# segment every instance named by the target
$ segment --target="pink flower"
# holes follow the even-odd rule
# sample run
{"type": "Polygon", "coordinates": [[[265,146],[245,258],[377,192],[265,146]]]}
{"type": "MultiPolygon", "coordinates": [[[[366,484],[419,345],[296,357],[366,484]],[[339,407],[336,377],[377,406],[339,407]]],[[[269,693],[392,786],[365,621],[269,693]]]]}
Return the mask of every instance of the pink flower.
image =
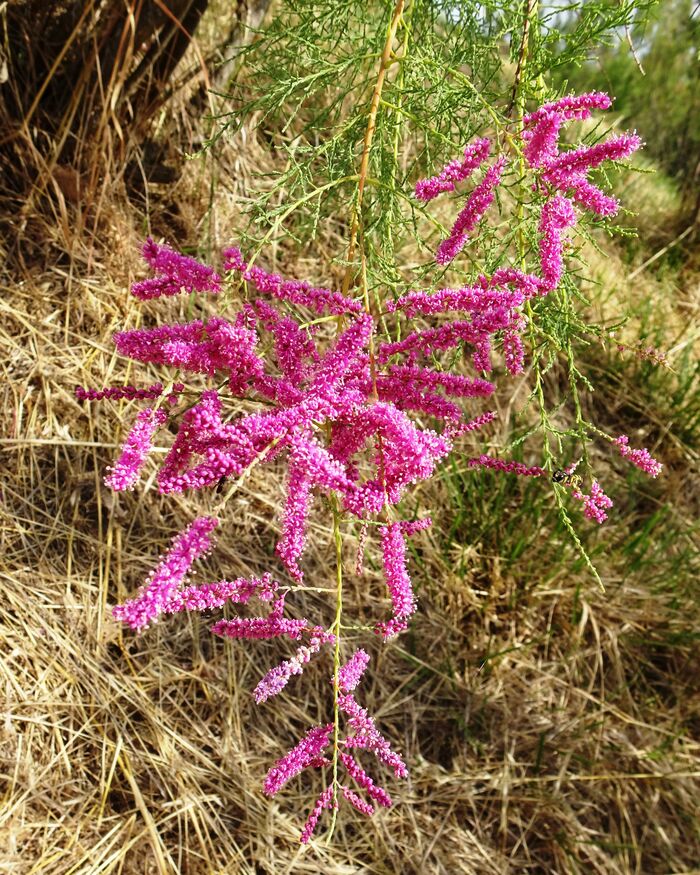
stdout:
{"type": "Polygon", "coordinates": [[[558,142],[560,129],[565,122],[574,119],[582,120],[589,117],[593,109],[607,109],[612,104],[607,94],[600,92],[593,92],[577,96],[569,96],[543,106],[534,112],[525,116],[522,137],[525,144],[524,153],[526,159],[531,167],[541,167],[558,155],[558,142]]]}
{"type": "Polygon", "coordinates": [[[195,560],[205,554],[211,546],[211,533],[218,524],[218,520],[211,517],[201,517],[194,520],[185,530],[173,539],[171,547],[157,567],[153,570],[135,598],[113,608],[112,612],[115,619],[127,623],[132,629],[139,631],[143,629],[168,609],[169,604],[185,578],[195,560]]]}
{"type": "Polygon", "coordinates": [[[295,619],[283,617],[284,603],[284,595],[276,601],[267,617],[236,618],[219,620],[211,626],[210,631],[214,634],[234,639],[249,639],[266,640],[285,636],[294,640],[300,638],[309,625],[306,619],[295,619]]]}
{"type": "Polygon", "coordinates": [[[302,329],[294,319],[280,315],[275,308],[262,299],[258,299],[254,304],[254,309],[263,327],[273,335],[277,362],[282,373],[297,388],[307,376],[312,363],[318,362],[319,355],[309,329],[302,329]]]}
{"type": "Polygon", "coordinates": [[[423,517],[423,518],[407,521],[400,521],[401,531],[407,537],[411,536],[416,533],[427,529],[432,525],[432,521],[431,517],[423,517]]]}
{"type": "Polygon", "coordinates": [[[570,95],[544,105],[532,113],[525,116],[523,122],[525,127],[529,128],[543,120],[555,115],[566,121],[574,119],[582,120],[589,117],[593,109],[607,110],[611,105],[611,100],[605,92],[590,92],[579,95],[570,95]]]}
{"type": "Polygon", "coordinates": [[[397,778],[405,778],[409,774],[401,755],[393,750],[388,742],[377,729],[373,719],[368,714],[367,710],[360,706],[351,693],[338,695],[338,704],[340,708],[349,718],[348,723],[354,734],[346,738],[345,743],[346,747],[370,750],[379,760],[392,770],[397,778]]]}
{"type": "Polygon", "coordinates": [[[522,339],[519,333],[514,329],[509,329],[504,332],[503,343],[503,349],[506,368],[511,375],[517,375],[523,373],[524,369],[524,349],[522,339]]]}
{"type": "Polygon", "coordinates": [[[455,184],[468,178],[471,174],[488,156],[490,149],[490,143],[487,138],[476,140],[465,148],[463,158],[453,160],[437,175],[431,178],[422,180],[416,183],[415,194],[418,199],[427,202],[441,193],[454,190],[455,184]]]}
{"type": "Polygon", "coordinates": [[[629,447],[629,437],[622,435],[612,442],[616,444],[622,456],[638,468],[654,478],[660,474],[663,466],[655,459],[650,454],[646,448],[634,450],[629,447]]]}
{"type": "Polygon", "coordinates": [[[276,546],[276,551],[292,578],[299,582],[303,580],[303,573],[300,568],[298,562],[304,550],[306,522],[312,498],[311,490],[312,478],[307,468],[293,457],[289,459],[287,491],[282,528],[282,535],[276,546]]]}
{"type": "Polygon", "coordinates": [[[607,518],[606,510],[613,506],[613,502],[603,491],[598,482],[594,480],[591,487],[591,491],[589,495],[585,495],[578,489],[574,489],[572,494],[577,500],[581,500],[584,505],[584,514],[587,518],[602,524],[607,518]]]}
{"type": "Polygon", "coordinates": [[[416,611],[416,603],[410,578],[407,569],[406,549],[405,538],[430,525],[430,518],[411,522],[394,522],[380,528],[381,534],[383,561],[386,582],[392,601],[392,619],[387,623],[379,623],[375,629],[387,638],[392,637],[407,627],[407,619],[416,611]]]}
{"type": "Polygon", "coordinates": [[[241,578],[231,581],[222,580],[217,582],[183,588],[177,592],[166,602],[163,612],[170,614],[186,611],[206,611],[221,607],[228,602],[245,604],[254,596],[263,601],[270,601],[278,589],[278,584],[272,579],[270,574],[266,574],[261,578],[241,578]]]}
{"type": "Polygon", "coordinates": [[[569,177],[562,183],[562,187],[568,191],[572,199],[581,206],[601,216],[612,216],[617,213],[620,205],[618,200],[614,197],[606,195],[603,191],[589,181],[584,174],[576,174],[569,177]]]}
{"type": "Polygon", "coordinates": [[[541,170],[541,182],[569,195],[576,203],[602,216],[616,215],[620,203],[614,198],[604,194],[600,189],[588,180],[588,172],[607,160],[619,160],[628,156],[642,145],[640,138],[634,133],[613,136],[606,141],[590,147],[582,146],[563,153],[559,152],[559,132],[562,125],[572,119],[584,119],[590,116],[592,108],[607,109],[610,105],[610,98],[600,91],[582,95],[566,97],[556,102],[547,104],[525,117],[522,137],[525,144],[524,154],[530,166],[541,170]]]}
{"type": "Polygon", "coordinates": [[[576,218],[573,206],[569,199],[560,195],[556,195],[544,205],[539,225],[539,230],[542,235],[539,246],[541,271],[543,282],[542,291],[551,291],[557,287],[563,274],[563,246],[562,231],[575,224],[576,218]]]}
{"type": "Polygon", "coordinates": [[[343,797],[353,805],[359,812],[364,814],[369,817],[375,812],[374,806],[362,799],[353,791],[347,787],[343,787],[343,797]]]}
{"type": "Polygon", "coordinates": [[[392,806],[392,800],[388,793],[382,788],[376,785],[372,779],[364,770],[352,755],[339,750],[338,757],[340,762],[344,767],[351,778],[356,782],[358,786],[365,790],[370,797],[384,807],[389,808],[392,806]]]}
{"type": "Polygon", "coordinates": [[[642,145],[641,139],[635,134],[625,134],[614,136],[603,142],[590,147],[583,146],[547,160],[542,175],[542,180],[560,191],[568,191],[573,199],[581,205],[601,215],[615,215],[619,207],[618,200],[606,195],[588,180],[587,175],[589,171],[607,160],[619,160],[628,156],[642,145]]]}
{"type": "MultiPolygon", "coordinates": [[[[127,399],[131,400],[136,399],[151,399],[159,397],[163,392],[163,385],[159,382],[143,389],[139,389],[130,385],[114,387],[110,387],[100,390],[87,389],[80,386],[76,386],[75,393],[77,399],[90,401],[95,400],[101,400],[105,398],[114,399],[127,399]]],[[[184,384],[176,384],[173,388],[173,392],[178,393],[184,391],[184,384]]]]}
{"type": "Polygon", "coordinates": [[[598,166],[606,160],[619,160],[628,157],[642,145],[641,138],[635,134],[626,133],[613,136],[607,140],[589,147],[582,146],[564,153],[547,163],[546,167],[545,178],[564,180],[567,176],[585,172],[598,166]]]}
{"type": "Polygon", "coordinates": [[[361,313],[362,304],[327,288],[318,288],[305,281],[291,280],[284,280],[281,276],[269,273],[257,266],[248,267],[237,246],[224,250],[225,263],[223,268],[241,273],[244,280],[253,283],[259,292],[309,308],[318,313],[328,312],[334,314],[361,313]]]}
{"type": "Polygon", "coordinates": [[[195,344],[201,342],[204,338],[204,324],[200,319],[189,323],[167,325],[163,325],[150,329],[136,329],[115,333],[113,339],[117,351],[122,355],[145,363],[164,364],[169,363],[165,351],[170,344],[177,343],[195,344]]]}
{"type": "Polygon", "coordinates": [[[484,467],[499,471],[503,473],[514,473],[521,476],[540,477],[546,477],[547,473],[544,469],[538,466],[529,467],[519,462],[513,460],[507,461],[490,457],[486,455],[482,455],[477,458],[472,458],[468,460],[469,467],[484,467]]]}
{"type": "Polygon", "coordinates": [[[488,336],[483,336],[474,343],[474,350],[472,354],[472,363],[476,371],[490,372],[492,370],[491,357],[491,342],[488,336]]]}
{"type": "Polygon", "coordinates": [[[459,406],[435,392],[423,390],[415,383],[411,381],[404,381],[380,374],[376,379],[377,393],[379,400],[394,403],[398,409],[416,411],[430,417],[455,422],[460,422],[463,412],[459,406]]]}
{"type": "Polygon", "coordinates": [[[469,197],[466,204],[457,217],[448,238],[439,245],[436,255],[437,263],[443,265],[452,261],[465,245],[470,234],[483,216],[495,197],[495,189],[499,183],[506,160],[502,156],[495,164],[487,170],[483,180],[474,190],[469,197]]]}
{"type": "Polygon", "coordinates": [[[474,285],[456,289],[445,288],[433,293],[421,291],[411,291],[388,305],[390,311],[399,310],[409,317],[421,314],[434,314],[462,310],[480,317],[492,316],[493,311],[503,312],[506,317],[504,324],[512,317],[512,311],[521,306],[526,300],[535,296],[539,292],[540,280],[536,275],[527,274],[512,268],[501,268],[490,277],[480,275],[474,285]]]}
{"type": "Polygon", "coordinates": [[[187,489],[198,489],[218,483],[222,477],[237,476],[255,459],[265,440],[260,444],[240,425],[223,424],[221,417],[221,401],[216,390],[207,390],[201,393],[200,401],[184,413],[174,442],[159,471],[158,480],[160,493],[181,492],[187,489]],[[203,457],[203,461],[193,467],[187,467],[194,456],[203,457]]]}
{"type": "MultiPolygon", "coordinates": [[[[458,437],[482,427],[496,418],[492,411],[466,413],[460,399],[485,398],[494,393],[494,382],[443,370],[465,354],[477,371],[490,371],[493,351],[502,348],[507,372],[518,375],[524,369],[523,333],[528,302],[557,288],[563,274],[565,232],[576,223],[575,204],[609,215],[618,204],[588,180],[589,172],[607,160],[625,157],[641,144],[635,134],[625,134],[596,145],[558,151],[562,124],[609,105],[607,95],[593,93],[550,103],[525,118],[522,136],[525,159],[536,171],[535,197],[544,201],[539,227],[540,275],[504,264],[490,275],[481,273],[460,289],[410,290],[388,306],[397,331],[385,332],[384,313],[366,312],[361,301],[305,281],[286,279],[245,261],[238,248],[225,250],[225,268],[248,284],[236,315],[116,333],[117,352],[144,364],[163,365],[203,375],[193,383],[180,416],[169,418],[177,433],[157,475],[162,494],[223,485],[226,478],[244,476],[256,465],[275,461],[286,466],[286,496],[277,553],[292,579],[301,583],[307,519],[315,493],[332,495],[334,505],[363,523],[362,539],[370,524],[378,527],[391,614],[374,628],[388,638],[405,630],[417,606],[408,568],[406,539],[431,524],[428,518],[392,522],[395,508],[413,484],[431,477],[458,437]],[[400,319],[454,313],[462,317],[411,330],[400,319]],[[294,316],[292,304],[332,317],[312,320],[294,316]]],[[[293,654],[265,672],[252,694],[259,704],[278,694],[335,636],[306,618],[285,617],[285,596],[299,587],[282,587],[268,575],[184,586],[194,561],[209,550],[216,519],[201,516],[176,538],[134,598],[114,608],[114,616],[139,631],[163,614],[211,610],[256,599],[264,603],[255,616],[234,616],[212,622],[211,633],[232,639],[265,640],[284,637],[296,642],[293,654]]],[[[356,649],[332,679],[336,722],[314,727],[268,771],[262,789],[270,797],[307,768],[323,770],[327,788],[319,795],[302,830],[301,841],[308,843],[324,810],[338,807],[340,796],[368,817],[377,805],[391,806],[389,794],[375,783],[352,754],[369,750],[398,777],[407,777],[407,766],[353,695],[371,659],[364,649],[356,649]],[[340,782],[339,764],[364,795],[340,782]]],[[[187,291],[218,292],[222,281],[212,269],[149,239],[143,253],[157,275],[134,285],[134,294],[145,299],[187,291]]],[[[445,265],[459,253],[494,200],[506,163],[500,156],[468,197],[435,257],[445,265]]],[[[167,421],[164,411],[141,412],[107,481],[115,489],[131,488],[144,462],[157,427],[167,421]]],[[[436,175],[417,184],[416,197],[426,202],[468,178],[489,154],[489,141],[477,140],[436,175]]],[[[573,464],[557,482],[570,486],[586,517],[602,523],[612,502],[595,480],[588,496],[580,491],[573,464]]],[[[77,389],[80,399],[161,397],[176,404],[184,384],[165,391],[160,383],[148,388],[77,389]]],[[[532,477],[550,476],[541,468],[483,455],[469,460],[469,466],[532,477]]],[[[623,456],[655,477],[662,466],[645,450],[631,450],[626,436],[614,441],[623,456]]]]}
{"type": "Polygon", "coordinates": [[[268,772],[263,785],[263,792],[269,796],[275,795],[286,783],[301,772],[319,758],[330,743],[330,736],[333,731],[333,723],[315,727],[308,731],[302,740],[274,765],[268,772]]]}
{"type": "Polygon", "coordinates": [[[229,371],[229,388],[236,394],[243,394],[251,384],[257,386],[263,375],[263,363],[255,353],[258,337],[254,330],[246,327],[242,319],[233,325],[220,317],[212,317],[206,324],[198,320],[189,323],[159,326],[153,329],[138,329],[114,334],[114,341],[118,351],[127,357],[147,363],[170,365],[181,369],[213,376],[218,371],[229,371]]]}
{"type": "Polygon", "coordinates": [[[455,428],[448,427],[444,433],[451,441],[462,435],[476,430],[493,421],[496,417],[495,411],[489,411],[468,422],[460,425],[455,428]]]}
{"type": "Polygon", "coordinates": [[[295,656],[270,669],[257,685],[253,694],[258,705],[281,692],[293,676],[302,674],[304,667],[319,650],[324,643],[332,643],[335,639],[333,635],[324,633],[312,636],[308,646],[302,646],[297,649],[295,656]]]}
{"type": "Polygon", "coordinates": [[[492,394],[495,388],[491,382],[482,379],[468,377],[447,372],[442,372],[429,368],[424,368],[414,365],[392,365],[387,370],[386,378],[398,382],[400,386],[406,383],[412,383],[423,388],[442,388],[449,395],[460,398],[481,397],[486,397],[492,394]]]}
{"type": "Polygon", "coordinates": [[[355,689],[359,683],[366,669],[370,659],[369,655],[362,649],[357,649],[352,656],[338,671],[338,686],[341,691],[347,693],[355,689]]]}
{"type": "Polygon", "coordinates": [[[381,449],[378,443],[375,459],[378,476],[370,478],[344,495],[344,507],[359,516],[380,511],[387,501],[391,504],[396,504],[411,483],[429,478],[437,462],[448,453],[451,445],[448,440],[429,429],[420,430],[407,416],[394,405],[383,402],[378,402],[360,410],[348,421],[347,428],[337,432],[330,448],[334,458],[347,463],[353,454],[363,447],[368,438],[373,435],[381,436],[381,449]]]}
{"type": "Polygon", "coordinates": [[[309,842],[323,811],[330,808],[337,808],[338,804],[334,796],[334,786],[332,784],[320,794],[305,824],[300,837],[300,842],[304,844],[309,842]]]}
{"type": "Polygon", "coordinates": [[[304,578],[298,562],[304,550],[306,522],[312,499],[312,486],[319,486],[326,492],[339,491],[347,494],[354,488],[343,467],[316,439],[308,427],[298,427],[289,437],[291,451],[288,467],[287,494],[283,518],[282,535],[275,549],[291,576],[300,583],[304,578]]]}
{"type": "Polygon", "coordinates": [[[379,346],[377,358],[381,365],[394,355],[410,353],[420,353],[428,355],[434,352],[453,348],[464,342],[476,345],[483,343],[488,337],[488,333],[505,328],[509,322],[509,317],[504,314],[490,314],[484,328],[478,327],[472,322],[456,320],[437,327],[418,330],[410,333],[400,341],[390,342],[382,342],[379,346]]]}
{"type": "Polygon", "coordinates": [[[181,254],[166,246],[157,244],[149,237],[143,247],[143,257],[156,273],[156,278],[143,280],[132,285],[131,291],[134,296],[142,300],[146,300],[162,296],[170,296],[185,292],[207,292],[217,294],[221,289],[221,278],[211,267],[204,265],[192,258],[181,254]]]}
{"type": "Polygon", "coordinates": [[[525,145],[523,153],[530,167],[540,167],[558,155],[558,142],[560,130],[564,120],[558,113],[552,111],[541,115],[539,120],[532,130],[525,130],[522,135],[525,145]]]}
{"type": "Polygon", "coordinates": [[[147,408],[139,413],[136,420],[125,441],[119,459],[108,469],[110,473],[105,479],[105,485],[116,491],[123,491],[133,489],[152,447],[153,438],[157,429],[167,421],[167,414],[162,409],[154,410],[147,408]]]}

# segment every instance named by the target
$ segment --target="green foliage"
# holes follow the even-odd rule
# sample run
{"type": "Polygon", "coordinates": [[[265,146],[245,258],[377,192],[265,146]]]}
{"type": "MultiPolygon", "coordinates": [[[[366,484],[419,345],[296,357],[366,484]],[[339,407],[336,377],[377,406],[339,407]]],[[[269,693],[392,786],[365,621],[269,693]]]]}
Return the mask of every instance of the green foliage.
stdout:
{"type": "Polygon", "coordinates": [[[583,84],[609,90],[616,98],[615,109],[622,114],[625,124],[635,126],[642,132],[647,143],[647,154],[655,159],[666,172],[683,180],[685,186],[697,190],[700,180],[697,176],[697,168],[700,157],[700,18],[696,4],[690,0],[666,0],[650,9],[633,10],[633,20],[628,29],[617,31],[607,45],[600,46],[580,68],[558,71],[558,79],[578,88],[583,84]]]}
{"type": "MultiPolygon", "coordinates": [[[[362,203],[362,227],[370,282],[394,287],[398,280],[395,253],[403,241],[417,238],[427,262],[434,249],[434,236],[427,240],[425,216],[409,197],[415,180],[454,156],[474,135],[495,134],[503,146],[515,129],[516,101],[541,101],[554,94],[545,81],[551,70],[583,61],[604,32],[632,22],[645,3],[587,3],[574,25],[561,10],[544,10],[537,19],[537,4],[501,0],[454,2],[416,0],[407,4],[398,26],[392,62],[384,82],[369,159],[367,188],[362,203]],[[521,55],[526,58],[513,82],[521,55]]],[[[361,5],[324,0],[292,0],[283,4],[271,24],[246,51],[244,75],[231,87],[231,112],[223,117],[218,137],[254,120],[284,163],[273,179],[262,183],[251,208],[250,242],[265,243],[281,230],[308,244],[328,222],[341,228],[357,199],[358,167],[380,57],[392,11],[390,4],[373,2],[361,5]]],[[[412,277],[420,282],[431,266],[428,262],[412,277]]],[[[334,255],[342,261],[342,246],[334,255]]],[[[489,249],[487,238],[480,249],[489,249]]]]}
{"type": "MultiPolygon", "coordinates": [[[[599,0],[574,7],[539,6],[536,0],[489,0],[485,3],[415,0],[404,5],[370,2],[361,7],[332,0],[287,0],[270,25],[246,51],[244,74],[232,85],[229,114],[223,116],[217,137],[230,136],[253,121],[273,152],[277,170],[259,181],[241,244],[255,258],[273,240],[289,246],[317,247],[340,269],[347,285],[358,286],[381,314],[388,298],[412,288],[468,283],[476,274],[510,264],[529,269],[536,264],[541,196],[533,191],[516,138],[524,111],[564,91],[549,84],[556,75],[582,65],[603,38],[644,19],[652,2],[599,0]],[[449,199],[427,212],[411,195],[416,180],[431,173],[455,156],[475,135],[492,137],[496,151],[509,154],[510,165],[499,191],[499,211],[491,210],[478,235],[449,272],[435,268],[435,247],[446,231],[439,219],[453,220],[455,211],[449,199]],[[382,52],[392,27],[391,54],[381,62],[382,52]]],[[[597,428],[584,417],[578,393],[590,385],[575,361],[575,353],[606,329],[589,326],[583,314],[589,305],[578,288],[578,274],[586,271],[573,252],[573,272],[551,296],[526,304],[532,368],[531,403],[536,410],[535,423],[521,429],[516,445],[539,433],[542,462],[551,470],[583,453],[582,472],[588,469],[586,443],[597,428]],[[567,378],[553,394],[546,375],[560,363],[567,378]],[[564,404],[573,414],[561,425],[556,413],[564,404]]],[[[595,571],[566,512],[564,491],[555,486],[554,497],[560,522],[595,575],[595,571]]],[[[592,143],[604,136],[603,123],[586,135],[592,143]]],[[[590,237],[584,220],[576,230],[582,243],[590,237]]],[[[397,337],[401,325],[384,323],[387,333],[397,337]]]]}

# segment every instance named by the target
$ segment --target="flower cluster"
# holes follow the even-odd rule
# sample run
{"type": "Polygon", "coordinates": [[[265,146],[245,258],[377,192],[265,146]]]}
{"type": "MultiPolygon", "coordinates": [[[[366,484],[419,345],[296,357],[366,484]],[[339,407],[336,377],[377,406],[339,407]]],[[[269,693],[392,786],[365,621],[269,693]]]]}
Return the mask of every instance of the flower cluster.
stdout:
{"type": "Polygon", "coordinates": [[[132,489],[137,481],[152,445],[153,438],[157,429],[167,421],[167,416],[162,409],[154,410],[147,408],[140,412],[124,443],[120,457],[110,469],[110,473],[105,479],[106,485],[117,491],[132,489]]]}
{"type": "Polygon", "coordinates": [[[488,169],[482,181],[470,195],[465,205],[458,215],[448,238],[439,245],[436,255],[436,262],[443,265],[451,262],[463,248],[467,241],[470,234],[484,215],[495,198],[495,190],[499,183],[505,164],[505,157],[500,157],[494,166],[488,169]]]}
{"type": "MultiPolygon", "coordinates": [[[[157,398],[163,394],[163,385],[160,383],[156,383],[151,386],[141,389],[129,385],[118,387],[108,387],[101,390],[87,389],[80,386],[76,386],[75,391],[76,399],[84,401],[101,400],[106,398],[115,400],[119,399],[140,400],[157,398]]],[[[178,384],[183,388],[182,384],[178,384]]]]}
{"type": "Polygon", "coordinates": [[[267,795],[273,796],[290,780],[308,768],[324,769],[331,766],[333,761],[324,754],[335,743],[337,750],[337,765],[342,768],[343,778],[350,780],[372,801],[365,799],[345,784],[332,782],[320,795],[311,811],[301,834],[302,844],[309,841],[324,810],[337,808],[341,797],[366,816],[371,816],[375,810],[373,802],[388,808],[393,804],[389,794],[370,777],[350,751],[354,749],[372,752],[377,760],[391,770],[398,777],[406,777],[408,773],[403,759],[378,730],[373,720],[350,693],[358,684],[369,661],[369,656],[360,648],[338,669],[336,694],[339,711],[347,716],[347,733],[333,738],[335,727],[331,723],[314,727],[306,733],[299,743],[273,765],[264,780],[263,789],[267,795]]]}
{"type": "Polygon", "coordinates": [[[221,288],[221,278],[212,268],[202,264],[190,257],[181,254],[166,246],[157,245],[150,237],[143,246],[143,257],[157,276],[133,284],[131,290],[133,295],[141,300],[146,300],[163,296],[171,296],[186,292],[203,292],[218,293],[221,288]]]}
{"type": "MultiPolygon", "coordinates": [[[[188,292],[216,294],[224,288],[242,292],[240,307],[230,319],[218,316],[119,332],[113,337],[118,353],[134,361],[173,368],[180,374],[210,378],[204,390],[179,384],[76,391],[82,399],[121,398],[156,401],[140,412],[105,483],[115,490],[131,489],[139,479],[158,429],[171,443],[156,473],[160,493],[181,493],[216,487],[223,478],[237,478],[254,466],[281,459],[286,462],[286,492],[276,553],[290,582],[282,585],[269,574],[257,578],[184,585],[194,563],[210,550],[218,518],[201,516],[177,537],[135,597],[114,608],[114,617],[140,632],[162,616],[189,611],[213,611],[229,604],[247,607],[254,598],[263,606],[258,614],[214,620],[210,632],[226,638],[252,640],[281,639],[294,643],[294,653],[262,675],[252,695],[260,705],[277,695],[315,659],[334,647],[333,722],[317,725],[269,770],[262,789],[272,796],[304,769],[332,769],[333,780],[318,797],[301,835],[308,842],[324,811],[336,809],[343,799],[366,816],[392,800],[355,758],[358,751],[370,752],[398,778],[408,774],[402,757],[394,751],[354,694],[370,658],[361,648],[340,666],[340,621],[328,628],[285,613],[287,594],[304,585],[304,560],[309,512],[320,496],[330,497],[339,513],[356,520],[362,531],[358,567],[370,524],[380,540],[390,612],[374,619],[376,635],[388,639],[404,631],[418,604],[408,570],[407,538],[430,526],[430,519],[401,520],[398,505],[411,485],[430,478],[461,436],[491,423],[496,413],[468,409],[494,393],[493,358],[501,348],[506,371],[521,374],[525,365],[524,332],[528,301],[552,293],[561,283],[566,233],[576,222],[575,203],[608,215],[610,208],[586,174],[605,159],[624,157],[640,144],[637,137],[624,135],[595,146],[559,152],[561,125],[607,105],[605,97],[595,94],[551,103],[525,119],[521,146],[536,177],[534,206],[539,209],[539,260],[532,272],[505,265],[459,289],[412,290],[390,303],[380,320],[349,295],[268,272],[234,248],[225,249],[222,273],[149,239],[142,254],[156,276],[135,283],[131,292],[142,300],[188,292]],[[454,373],[440,365],[441,351],[468,350],[475,374],[454,373]],[[460,315],[436,325],[404,326],[402,320],[455,313],[460,315]],[[386,316],[397,321],[397,341],[377,336],[386,316]],[[183,412],[174,403],[185,390],[193,399],[183,412]],[[252,402],[234,416],[232,399],[252,402]],[[340,737],[341,716],[347,733],[340,737]]],[[[501,155],[469,194],[448,237],[437,247],[436,262],[444,265],[456,257],[490,206],[508,165],[501,155]]],[[[425,203],[465,181],[489,158],[490,141],[478,138],[438,174],[417,184],[416,196],[425,203]]],[[[601,522],[612,503],[594,480],[589,496],[581,493],[578,478],[569,482],[587,517],[601,522]]],[[[468,465],[535,477],[549,476],[545,469],[481,455],[468,465]]],[[[619,451],[641,469],[658,473],[647,451],[630,451],[625,438],[618,438],[619,451]]]]}
{"type": "Polygon", "coordinates": [[[619,448],[620,454],[635,466],[646,473],[650,476],[655,478],[661,473],[662,465],[650,455],[649,451],[645,448],[636,450],[629,447],[629,437],[622,435],[614,440],[614,444],[619,448]]]}
{"type": "Polygon", "coordinates": [[[616,199],[606,195],[588,179],[589,172],[607,160],[620,160],[628,157],[642,145],[641,140],[635,133],[609,137],[607,141],[589,147],[585,146],[559,153],[559,132],[564,123],[573,119],[582,120],[589,117],[593,109],[608,109],[611,103],[607,93],[593,92],[583,95],[566,97],[558,101],[547,104],[525,117],[523,139],[526,143],[524,154],[531,168],[540,170],[540,184],[545,190],[550,189],[568,193],[579,205],[601,216],[611,216],[616,214],[620,205],[616,199]]]}
{"type": "Polygon", "coordinates": [[[607,518],[606,510],[613,506],[613,502],[604,492],[597,481],[593,479],[590,494],[583,494],[579,488],[574,488],[572,493],[575,498],[583,502],[584,510],[584,514],[587,518],[599,523],[603,523],[607,518]]]}
{"type": "Polygon", "coordinates": [[[476,140],[465,148],[463,158],[452,161],[438,174],[432,178],[419,181],[416,185],[415,190],[416,197],[427,203],[441,193],[453,191],[456,183],[468,179],[474,170],[478,168],[488,157],[490,150],[490,141],[485,138],[476,140]]]}
{"type": "Polygon", "coordinates": [[[507,461],[490,457],[484,454],[477,458],[473,458],[468,461],[469,466],[473,468],[480,467],[488,468],[505,473],[513,473],[523,476],[538,477],[547,476],[547,472],[542,468],[538,466],[528,466],[513,460],[507,461]]]}
{"type": "Polygon", "coordinates": [[[211,546],[211,533],[218,524],[218,520],[210,517],[202,517],[194,520],[187,529],[175,538],[170,549],[153,571],[135,598],[115,607],[113,613],[115,619],[122,621],[138,632],[142,630],[164,613],[169,611],[169,605],[183,597],[179,591],[195,560],[205,554],[211,546]]]}
{"type": "Polygon", "coordinates": [[[408,618],[414,613],[417,607],[407,567],[405,537],[430,525],[432,521],[428,518],[412,522],[398,521],[381,527],[381,539],[384,569],[387,587],[392,600],[393,614],[391,620],[377,624],[377,629],[388,639],[406,630],[408,618]]]}

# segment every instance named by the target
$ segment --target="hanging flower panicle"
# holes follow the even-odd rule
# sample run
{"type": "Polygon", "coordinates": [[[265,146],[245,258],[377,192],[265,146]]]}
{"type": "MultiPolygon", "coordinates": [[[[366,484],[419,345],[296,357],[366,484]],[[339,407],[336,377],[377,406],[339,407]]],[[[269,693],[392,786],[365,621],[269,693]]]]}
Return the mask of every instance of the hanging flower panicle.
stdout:
{"type": "MultiPolygon", "coordinates": [[[[258,705],[275,697],[332,648],[339,655],[338,629],[285,613],[288,594],[305,583],[304,566],[309,514],[320,497],[331,497],[342,514],[357,520],[365,537],[375,519],[391,613],[373,621],[377,634],[388,639],[406,630],[418,603],[409,572],[408,538],[429,526],[430,519],[401,520],[398,505],[412,485],[429,479],[462,436],[487,426],[496,414],[472,409],[494,393],[498,362],[512,375],[523,373],[526,361],[524,338],[529,304],[560,288],[569,238],[580,208],[611,216],[619,205],[591,182],[588,173],[608,160],[623,160],[642,144],[636,134],[622,134],[597,145],[561,150],[559,138],[562,125],[609,106],[608,96],[596,92],[549,103],[524,118],[521,149],[535,177],[533,204],[539,209],[537,257],[531,271],[505,264],[459,288],[408,291],[385,308],[401,329],[392,341],[379,336],[383,323],[366,311],[362,300],[303,280],[287,279],[247,260],[236,246],[224,250],[223,272],[149,239],[142,253],[154,276],[133,284],[132,293],[143,301],[182,293],[217,294],[225,287],[240,287],[246,300],[230,320],[219,316],[117,332],[113,338],[118,353],[138,363],[177,369],[177,380],[198,376],[190,388],[185,382],[75,390],[79,400],[120,399],[154,402],[139,413],[105,482],[116,491],[133,488],[147,460],[156,433],[173,434],[171,445],[159,462],[155,482],[162,495],[210,489],[257,466],[282,459],[286,465],[286,491],[276,552],[290,584],[283,586],[270,575],[187,585],[194,564],[210,550],[217,518],[200,516],[178,535],[136,595],[113,609],[114,617],[139,632],[165,615],[235,606],[243,613],[212,621],[212,634],[238,640],[278,639],[295,643],[289,656],[263,674],[253,692],[258,705]],[[455,373],[449,368],[457,348],[469,354],[474,374],[455,373]],[[331,340],[313,324],[333,316],[339,329],[331,340]],[[411,328],[403,320],[448,315],[450,320],[411,328]],[[250,411],[231,415],[233,398],[257,402],[250,411]],[[193,399],[183,412],[174,409],[184,391],[193,399]],[[253,599],[261,605],[258,613],[246,614],[253,599]]],[[[407,777],[407,766],[354,695],[369,663],[369,653],[359,648],[331,677],[335,721],[315,726],[269,770],[262,789],[271,797],[307,768],[324,771],[331,780],[316,800],[301,834],[308,842],[323,814],[345,802],[364,815],[391,804],[389,793],[372,778],[355,756],[370,753],[398,778],[407,777]]],[[[484,170],[435,254],[438,265],[455,260],[486,216],[509,169],[503,154],[484,170]]],[[[435,175],[416,184],[416,198],[425,203],[466,183],[488,161],[492,144],[482,137],[435,175]]],[[[613,503],[595,480],[586,495],[578,477],[564,479],[587,518],[602,523],[613,503]]],[[[550,477],[545,469],[483,454],[468,461],[469,466],[530,477],[550,477]]],[[[662,467],[644,450],[631,450],[626,436],[614,441],[625,459],[655,477],[662,467]]]]}

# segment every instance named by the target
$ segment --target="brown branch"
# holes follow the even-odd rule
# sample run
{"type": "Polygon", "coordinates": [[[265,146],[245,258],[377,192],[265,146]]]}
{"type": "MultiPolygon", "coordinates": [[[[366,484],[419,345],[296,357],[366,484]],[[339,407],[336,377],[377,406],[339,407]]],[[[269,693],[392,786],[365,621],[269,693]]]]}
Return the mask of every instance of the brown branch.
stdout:
{"type": "Polygon", "coordinates": [[[360,223],[361,210],[364,190],[368,173],[369,159],[373,137],[376,129],[376,120],[384,82],[387,70],[391,64],[392,46],[405,4],[405,0],[397,0],[389,27],[387,37],[381,57],[378,75],[371,101],[367,126],[363,143],[363,150],[360,163],[357,199],[351,227],[347,258],[348,263],[343,282],[343,294],[347,294],[352,276],[352,261],[354,257],[360,223]]]}
{"type": "Polygon", "coordinates": [[[520,88],[521,80],[524,70],[526,57],[528,52],[530,25],[532,10],[537,0],[524,0],[525,10],[521,42],[519,54],[514,80],[511,100],[506,113],[507,117],[511,114],[516,104],[520,88]]]}

